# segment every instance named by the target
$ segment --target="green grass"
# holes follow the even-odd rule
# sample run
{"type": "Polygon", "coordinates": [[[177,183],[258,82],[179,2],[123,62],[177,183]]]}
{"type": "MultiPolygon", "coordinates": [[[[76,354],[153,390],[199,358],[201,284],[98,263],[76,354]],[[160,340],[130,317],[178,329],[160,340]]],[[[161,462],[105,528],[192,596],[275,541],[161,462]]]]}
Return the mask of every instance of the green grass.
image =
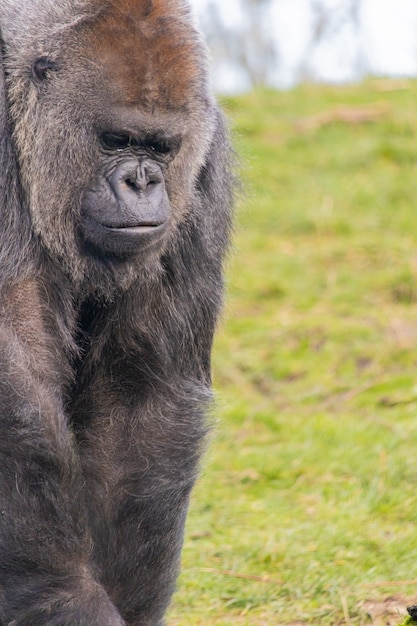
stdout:
{"type": "Polygon", "coordinates": [[[404,620],[404,622],[399,626],[415,626],[416,622],[414,621],[409,617],[404,620]]]}
{"type": "Polygon", "coordinates": [[[241,159],[245,197],[239,208],[234,250],[229,263],[227,304],[215,347],[214,364],[219,419],[192,502],[183,557],[183,570],[168,623],[177,626],[203,625],[358,624],[398,625],[404,618],[404,607],[417,602],[417,83],[369,83],[341,88],[306,86],[284,93],[265,91],[225,100],[241,159]],[[381,113],[375,122],[347,123],[339,109],[357,112],[375,109],[381,113]],[[331,112],[324,126],[307,123],[322,111],[331,112]]]}

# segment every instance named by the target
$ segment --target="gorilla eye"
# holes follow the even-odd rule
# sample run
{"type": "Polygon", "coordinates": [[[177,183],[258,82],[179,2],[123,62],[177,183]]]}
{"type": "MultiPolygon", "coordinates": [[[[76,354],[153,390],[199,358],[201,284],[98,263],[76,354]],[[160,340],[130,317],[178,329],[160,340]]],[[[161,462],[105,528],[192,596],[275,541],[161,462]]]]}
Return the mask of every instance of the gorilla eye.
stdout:
{"type": "Polygon", "coordinates": [[[155,152],[162,155],[166,155],[170,153],[172,151],[173,147],[171,143],[165,140],[160,140],[162,141],[150,141],[147,147],[153,152],[155,152]]]}
{"type": "Polygon", "coordinates": [[[47,77],[48,71],[53,71],[57,69],[56,63],[46,57],[40,57],[33,62],[31,70],[32,79],[37,83],[43,82],[47,77]]]}
{"type": "Polygon", "coordinates": [[[103,133],[101,137],[101,142],[104,148],[111,150],[123,150],[127,148],[131,145],[132,141],[130,136],[126,134],[103,133]]]}

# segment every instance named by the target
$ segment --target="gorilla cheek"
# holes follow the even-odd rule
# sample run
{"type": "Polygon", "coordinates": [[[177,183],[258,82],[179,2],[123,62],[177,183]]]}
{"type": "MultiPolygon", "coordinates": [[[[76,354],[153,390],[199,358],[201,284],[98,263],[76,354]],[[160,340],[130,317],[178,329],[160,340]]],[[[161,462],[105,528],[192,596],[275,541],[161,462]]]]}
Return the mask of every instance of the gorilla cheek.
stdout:
{"type": "Polygon", "coordinates": [[[96,253],[122,257],[141,253],[160,244],[167,229],[171,211],[164,180],[160,167],[149,159],[138,161],[134,159],[127,159],[118,164],[107,178],[102,178],[98,187],[86,191],[84,195],[82,217],[82,238],[96,253]]]}

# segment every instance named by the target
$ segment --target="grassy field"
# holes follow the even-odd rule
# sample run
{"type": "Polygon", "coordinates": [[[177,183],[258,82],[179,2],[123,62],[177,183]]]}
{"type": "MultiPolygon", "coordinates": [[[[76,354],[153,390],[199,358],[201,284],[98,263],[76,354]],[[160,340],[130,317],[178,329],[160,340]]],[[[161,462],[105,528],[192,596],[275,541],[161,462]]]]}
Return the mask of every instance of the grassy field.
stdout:
{"type": "Polygon", "coordinates": [[[183,571],[168,623],[172,626],[379,624],[396,626],[404,620],[404,608],[417,600],[417,82],[370,81],[360,86],[339,87],[305,86],[289,92],[259,92],[225,102],[242,159],[242,180],[247,191],[239,209],[234,248],[228,270],[228,300],[215,348],[214,365],[219,420],[193,498],[183,559],[183,571]]]}

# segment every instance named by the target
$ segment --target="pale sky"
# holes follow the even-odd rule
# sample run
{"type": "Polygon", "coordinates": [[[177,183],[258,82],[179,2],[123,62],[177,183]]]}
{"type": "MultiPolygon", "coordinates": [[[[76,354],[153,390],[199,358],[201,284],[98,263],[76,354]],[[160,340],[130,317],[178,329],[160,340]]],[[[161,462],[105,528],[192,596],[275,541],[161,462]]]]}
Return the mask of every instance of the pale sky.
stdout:
{"type": "MultiPolygon", "coordinates": [[[[366,65],[370,73],[402,76],[417,75],[417,0],[362,0],[360,48],[362,58],[366,59],[366,65]]],[[[309,0],[274,0],[271,4],[271,13],[268,24],[278,42],[281,55],[280,75],[279,79],[282,84],[290,84],[294,73],[302,58],[309,38],[311,19],[309,0]]],[[[357,39],[346,28],[342,36],[335,37],[333,41],[317,50],[313,61],[316,75],[324,80],[339,81],[352,79],[352,60],[357,53],[357,39]]],[[[218,4],[225,23],[231,26],[241,23],[245,18],[239,6],[239,0],[215,0],[218,4]]],[[[190,0],[198,15],[203,9],[208,0],[190,0]]],[[[326,0],[330,7],[339,6],[344,0],[326,0]]]]}

